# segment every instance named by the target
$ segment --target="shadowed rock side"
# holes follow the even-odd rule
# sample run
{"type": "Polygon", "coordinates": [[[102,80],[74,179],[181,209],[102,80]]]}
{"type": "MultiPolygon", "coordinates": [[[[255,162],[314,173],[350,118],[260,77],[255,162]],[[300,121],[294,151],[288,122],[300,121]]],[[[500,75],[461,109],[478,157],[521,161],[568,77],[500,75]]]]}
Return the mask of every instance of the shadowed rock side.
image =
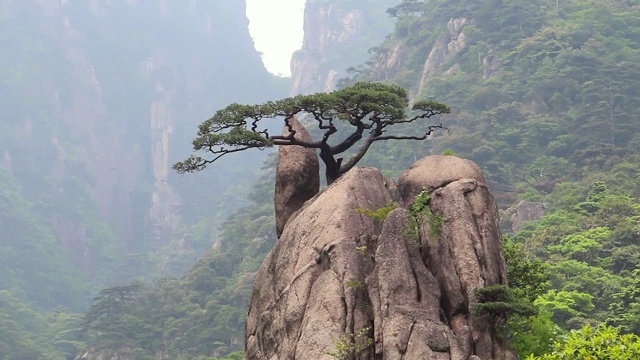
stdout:
{"type": "Polygon", "coordinates": [[[419,239],[411,235],[407,212],[402,207],[392,211],[382,223],[356,213],[356,208],[380,209],[392,198],[378,169],[368,168],[353,169],[304,206],[287,224],[282,235],[257,274],[247,316],[246,359],[333,359],[339,343],[355,339],[350,359],[415,359],[482,360],[514,358],[492,334],[488,320],[471,316],[475,288],[507,283],[495,202],[484,185],[482,174],[474,163],[454,157],[437,157],[423,158],[402,175],[398,188],[404,203],[411,203],[416,194],[425,187],[432,190],[431,209],[443,218],[438,232],[428,230],[430,219],[423,221],[419,239]]]}
{"type": "MultiPolygon", "coordinates": [[[[318,193],[320,184],[319,171],[319,164],[315,149],[310,149],[299,146],[279,146],[274,198],[277,235],[279,238],[286,223],[293,213],[300,209],[304,203],[318,193]]],[[[305,141],[311,142],[311,138],[305,127],[299,122],[297,118],[293,117],[289,122],[295,132],[296,138],[305,141]]],[[[283,131],[283,136],[287,136],[289,132],[286,126],[283,131]]]]}

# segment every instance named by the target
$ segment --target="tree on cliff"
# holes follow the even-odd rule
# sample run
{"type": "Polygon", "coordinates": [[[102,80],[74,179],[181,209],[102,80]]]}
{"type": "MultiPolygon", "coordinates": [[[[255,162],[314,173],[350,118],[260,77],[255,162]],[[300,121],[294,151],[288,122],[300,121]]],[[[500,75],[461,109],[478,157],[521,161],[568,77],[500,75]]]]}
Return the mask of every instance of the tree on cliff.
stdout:
{"type": "Polygon", "coordinates": [[[420,2],[416,0],[403,0],[402,3],[387,9],[386,12],[389,16],[394,17],[400,17],[408,16],[416,14],[423,14],[428,8],[424,2],[420,2]]]}
{"type": "Polygon", "coordinates": [[[193,142],[194,150],[210,153],[211,159],[193,155],[186,160],[175,164],[173,168],[179,173],[199,171],[227,154],[254,148],[262,149],[276,145],[284,146],[295,145],[319,150],[319,155],[326,167],[326,183],[330,184],[357,164],[374,142],[385,140],[424,140],[437,128],[443,128],[442,124],[427,126],[424,133],[417,135],[388,134],[388,128],[393,125],[410,123],[437,115],[450,112],[449,107],[444,104],[432,101],[420,101],[413,104],[411,114],[406,113],[409,103],[407,92],[398,86],[379,83],[367,83],[361,82],[331,93],[320,93],[312,95],[301,95],[259,105],[247,105],[233,104],[219,111],[199,126],[198,136],[193,142]],[[304,141],[297,136],[289,121],[298,114],[307,114],[313,118],[322,134],[321,138],[315,141],[304,141]],[[288,130],[288,135],[270,135],[267,129],[259,126],[260,121],[270,118],[282,118],[288,130]],[[350,128],[351,133],[332,145],[328,141],[335,134],[339,134],[343,128],[350,128]],[[359,148],[348,160],[338,157],[357,143],[363,140],[359,148]]]}

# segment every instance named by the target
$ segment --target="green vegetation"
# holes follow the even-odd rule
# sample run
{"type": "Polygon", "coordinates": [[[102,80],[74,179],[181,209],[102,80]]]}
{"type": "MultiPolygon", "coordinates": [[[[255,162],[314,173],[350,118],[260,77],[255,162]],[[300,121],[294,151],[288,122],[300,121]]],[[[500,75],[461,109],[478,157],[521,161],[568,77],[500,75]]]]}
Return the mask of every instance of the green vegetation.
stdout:
{"type": "Polygon", "coordinates": [[[473,311],[475,316],[489,315],[494,323],[503,322],[513,315],[519,315],[525,317],[532,316],[538,314],[532,303],[519,299],[515,297],[512,290],[507,285],[494,285],[488,287],[475,289],[475,293],[478,302],[474,307],[473,311]]]}
{"type": "Polygon", "coordinates": [[[410,237],[417,246],[421,247],[421,233],[424,225],[427,225],[427,232],[435,242],[441,234],[442,225],[445,220],[443,216],[431,211],[429,204],[429,193],[428,189],[423,189],[415,198],[414,202],[410,208],[406,210],[408,217],[409,223],[408,227],[404,230],[405,235],[410,237]]]}
{"type": "Polygon", "coordinates": [[[14,360],[29,359],[40,359],[53,360],[74,358],[83,347],[83,343],[79,339],[81,316],[75,314],[71,314],[63,308],[58,308],[46,315],[38,313],[22,302],[8,291],[2,290],[0,294],[0,359],[14,360]]]}
{"type": "Polygon", "coordinates": [[[613,324],[628,332],[638,332],[637,322],[638,314],[635,310],[638,306],[639,283],[633,279],[639,265],[635,240],[640,233],[635,229],[640,212],[637,199],[625,194],[627,188],[621,188],[622,193],[612,190],[602,181],[593,182],[590,190],[586,185],[588,180],[574,184],[571,188],[561,187],[552,194],[556,196],[557,209],[548,214],[539,222],[528,226],[514,237],[514,241],[521,243],[531,253],[547,263],[550,276],[550,290],[537,299],[536,303],[553,314],[553,319],[567,329],[576,329],[585,324],[604,322],[613,324]],[[581,189],[584,195],[580,198],[581,189]]]}
{"type": "Polygon", "coordinates": [[[527,254],[521,245],[514,243],[507,235],[503,239],[503,247],[507,269],[507,277],[509,284],[508,302],[514,307],[526,311],[511,311],[505,314],[495,322],[497,330],[504,340],[519,354],[542,354],[550,351],[554,341],[563,331],[550,320],[551,315],[534,305],[535,300],[549,289],[549,280],[548,267],[541,261],[527,254]]]}
{"type": "Polygon", "coordinates": [[[358,252],[362,255],[365,255],[367,250],[367,246],[365,245],[361,246],[356,246],[355,249],[358,252]]]}
{"type": "Polygon", "coordinates": [[[186,274],[178,278],[166,277],[144,286],[136,282],[103,290],[85,315],[83,325],[88,347],[96,349],[128,349],[141,355],[153,357],[159,351],[165,352],[170,359],[197,359],[201,356],[213,354],[218,357],[229,356],[243,349],[244,320],[252,285],[252,276],[257,270],[276,240],[272,202],[274,174],[273,161],[265,172],[269,174],[250,193],[251,203],[237,211],[222,225],[219,237],[220,246],[201,257],[186,274]]]}
{"type": "MultiPolygon", "coordinates": [[[[502,211],[522,200],[545,202],[544,218],[519,225],[514,233],[508,214],[502,217],[509,288],[491,287],[476,294],[482,299],[476,312],[492,316],[498,334],[524,359],[636,359],[640,329],[640,124],[636,118],[640,99],[640,3],[635,0],[508,0],[472,1],[435,0],[431,1],[395,1],[390,12],[396,21],[395,30],[344,83],[383,81],[376,89],[407,89],[419,105],[437,99],[449,104],[452,112],[445,117],[449,133],[436,133],[425,142],[378,142],[359,163],[375,166],[394,176],[428,153],[469,157],[480,165],[502,211]],[[449,27],[463,32],[455,40],[460,52],[446,52],[422,83],[424,66],[435,44],[451,42],[449,27]]],[[[87,92],[84,86],[64,87],[77,76],[69,63],[39,60],[67,58],[65,43],[42,37],[54,23],[25,7],[23,19],[0,16],[0,46],[14,50],[0,60],[0,209],[0,359],[73,359],[82,349],[129,349],[138,359],[151,359],[160,350],[170,359],[241,358],[245,313],[253,275],[275,241],[272,204],[273,162],[251,192],[249,204],[232,199],[212,210],[213,179],[233,179],[229,173],[210,171],[175,183],[187,207],[179,232],[193,239],[195,249],[176,261],[175,248],[165,244],[151,257],[144,222],[154,181],[146,174],[128,196],[133,204],[133,240],[120,244],[116,226],[99,209],[95,185],[104,178],[84,157],[91,144],[53,115],[49,90],[57,88],[62,108],[69,111],[75,95],[87,92]],[[85,228],[88,260],[61,247],[58,224],[73,229],[85,228]],[[177,274],[202,252],[207,252],[187,273],[142,284],[129,280],[140,271],[158,267],[177,274]],[[99,293],[85,316],[74,315],[99,293]],[[216,232],[221,221],[213,212],[233,214],[216,232]],[[54,171],[53,163],[66,170],[62,176],[54,171]]],[[[181,46],[172,50],[183,62],[189,53],[181,50],[186,38],[194,40],[188,15],[177,5],[167,5],[176,18],[174,25],[158,20],[149,34],[137,27],[153,19],[165,19],[162,14],[105,10],[106,20],[134,19],[135,28],[94,24],[89,6],[73,5],[67,10],[75,30],[85,29],[87,40],[73,46],[87,46],[108,109],[119,109],[111,116],[118,125],[99,130],[128,129],[117,138],[122,142],[149,129],[146,118],[148,100],[158,96],[154,83],[176,84],[174,101],[181,106],[206,109],[236,101],[247,89],[226,85],[251,82],[265,74],[244,69],[228,73],[234,64],[214,64],[202,83],[223,85],[204,91],[208,94],[193,105],[184,98],[192,73],[162,68],[151,78],[139,77],[140,65],[149,58],[148,49],[179,38],[181,46]],[[125,38],[126,56],[109,57],[125,38]],[[125,89],[134,89],[141,97],[129,96],[125,89]],[[100,27],[117,29],[107,36],[100,27]]],[[[430,211],[428,192],[422,191],[410,212],[408,233],[420,245],[420,228],[428,226],[434,239],[444,219],[430,211]]],[[[332,356],[345,359],[371,346],[370,328],[338,339],[332,356]]],[[[337,93],[286,99],[286,105],[327,105],[335,111],[337,93]]],[[[218,51],[238,48],[226,36],[216,33],[215,46],[207,47],[205,58],[214,59],[218,51]]],[[[414,122],[398,128],[397,136],[408,137],[426,131],[414,122]]],[[[171,141],[185,143],[190,126],[180,123],[171,141]]],[[[388,207],[358,212],[376,219],[385,219],[388,207]]],[[[214,140],[234,142],[248,133],[236,130],[214,140]]],[[[212,24],[229,25],[232,18],[214,10],[212,24]]],[[[131,147],[147,153],[152,146],[146,137],[131,147]]],[[[348,86],[337,98],[356,99],[360,94],[348,86]]],[[[342,112],[335,112],[335,125],[352,126],[342,112]]],[[[264,135],[257,134],[249,145],[268,145],[264,135]]],[[[338,62],[343,53],[328,54],[327,67],[338,62]]],[[[173,116],[192,119],[202,115],[186,111],[173,116]]],[[[254,94],[248,101],[259,103],[267,99],[254,94]]],[[[407,93],[394,98],[404,105],[407,93]]],[[[229,54],[229,59],[245,59],[243,55],[229,54]]],[[[196,38],[195,43],[208,43],[209,38],[196,38]]],[[[235,106],[236,115],[248,107],[235,106]]],[[[339,51],[358,53],[356,47],[339,51]]],[[[354,249],[366,255],[366,247],[354,249]]],[[[358,133],[365,138],[370,128],[358,133]]]]}
{"type": "MultiPolygon", "coordinates": [[[[521,357],[545,355],[558,350],[553,342],[564,344],[565,334],[587,326],[612,325],[622,334],[640,334],[640,292],[637,279],[640,274],[640,230],[638,226],[640,197],[640,129],[635,110],[640,102],[640,69],[634,60],[640,56],[640,34],[636,31],[640,18],[640,3],[611,0],[585,1],[526,0],[458,1],[418,1],[406,0],[388,11],[397,18],[395,31],[383,44],[372,50],[372,60],[352,72],[353,78],[342,83],[379,80],[397,84],[412,90],[417,100],[440,99],[451,106],[453,112],[446,117],[449,134],[438,134],[418,152],[415,147],[399,144],[383,144],[371,150],[364,163],[397,174],[426,152],[454,154],[476,161],[482,168],[500,207],[506,209],[521,200],[544,202],[547,213],[543,219],[518,226],[519,232],[513,234],[508,214],[502,218],[503,231],[510,233],[505,245],[510,292],[514,300],[532,302],[538,314],[531,316],[511,315],[498,330],[521,357]],[[447,56],[430,71],[429,81],[421,83],[425,63],[435,43],[451,41],[449,30],[455,23],[464,44],[459,52],[447,56]],[[402,66],[385,68],[383,64],[393,64],[391,54],[402,54],[402,66]]],[[[484,308],[500,314],[503,308],[484,308]]]]}
{"type": "Polygon", "coordinates": [[[357,289],[361,289],[365,288],[365,283],[362,282],[357,280],[347,280],[345,284],[347,288],[357,289]]]}
{"type": "Polygon", "coordinates": [[[507,270],[507,277],[509,284],[509,288],[511,288],[517,298],[533,302],[549,288],[549,279],[548,266],[539,259],[533,258],[527,254],[522,245],[513,242],[508,236],[503,236],[503,248],[507,270]]]}
{"type": "Polygon", "coordinates": [[[546,354],[542,356],[530,356],[525,359],[529,360],[601,360],[632,360],[640,358],[640,338],[636,335],[631,334],[621,335],[615,328],[604,326],[593,328],[588,325],[577,331],[571,332],[567,338],[556,343],[551,354],[546,354]]]}
{"type": "Polygon", "coordinates": [[[382,221],[386,219],[389,213],[398,207],[398,204],[394,202],[389,202],[386,206],[378,209],[374,211],[369,209],[363,208],[356,208],[354,212],[361,214],[370,218],[376,221],[382,221]]]}
{"type": "MultiPolygon", "coordinates": [[[[415,94],[417,99],[438,98],[451,106],[454,113],[446,118],[450,134],[435,137],[433,153],[451,148],[459,156],[472,159],[482,165],[487,177],[496,183],[531,187],[532,196],[545,191],[559,180],[579,177],[583,166],[597,168],[612,157],[625,157],[635,152],[638,126],[627,120],[633,118],[633,104],[640,100],[633,95],[637,83],[636,68],[631,59],[636,57],[638,39],[632,29],[639,10],[637,4],[600,0],[593,5],[579,0],[563,1],[496,1],[480,2],[468,1],[433,1],[422,4],[428,11],[404,16],[398,20],[395,33],[373,53],[370,67],[364,66],[353,80],[385,80],[422,93],[415,94]],[[447,60],[431,75],[430,81],[417,88],[425,62],[433,45],[440,36],[448,42],[446,24],[452,18],[473,19],[473,26],[467,20],[461,28],[465,36],[465,48],[447,60]],[[401,68],[383,71],[376,64],[384,63],[399,48],[408,51],[401,68]],[[598,89],[611,88],[607,99],[598,89]]],[[[382,144],[370,152],[366,162],[375,166],[399,171],[415,157],[415,149],[401,144],[382,144]]]]}
{"type": "Polygon", "coordinates": [[[498,336],[508,343],[518,354],[542,354],[550,350],[554,340],[560,333],[560,329],[549,319],[550,315],[534,305],[534,301],[548,289],[548,281],[549,277],[546,266],[539,259],[533,259],[524,252],[522,248],[505,236],[503,246],[507,268],[508,287],[503,285],[495,285],[475,290],[477,302],[473,309],[475,316],[488,315],[498,336]]]}
{"type": "Polygon", "coordinates": [[[357,356],[373,344],[373,340],[370,336],[372,329],[370,326],[362,329],[353,334],[343,335],[336,341],[335,350],[327,353],[329,355],[333,357],[337,360],[348,360],[357,356]]]}
{"type": "Polygon", "coordinates": [[[409,105],[408,93],[402,88],[394,85],[361,82],[330,93],[320,93],[312,95],[301,95],[259,105],[247,105],[233,104],[219,111],[199,126],[198,136],[193,142],[194,151],[202,151],[210,154],[213,158],[207,159],[193,155],[186,160],[175,164],[173,168],[179,173],[199,171],[227,154],[256,148],[261,149],[274,146],[299,146],[319,150],[319,156],[325,166],[327,185],[331,183],[348,171],[359,162],[374,142],[390,140],[425,140],[435,129],[443,128],[442,124],[425,126],[421,124],[421,130],[412,135],[392,134],[388,133],[393,125],[414,123],[437,115],[449,113],[450,109],[444,104],[433,101],[420,101],[412,103],[411,108],[415,114],[407,115],[406,110],[409,105]],[[308,114],[318,122],[318,129],[322,130],[322,137],[318,140],[307,141],[296,136],[296,132],[289,121],[299,114],[308,114]],[[267,126],[258,122],[264,119],[274,119],[278,117],[284,117],[284,127],[288,128],[289,135],[270,135],[267,126]],[[349,133],[347,137],[333,145],[329,144],[329,138],[347,125],[353,127],[342,131],[349,133]],[[346,152],[362,139],[364,139],[357,152],[345,161],[335,156],[346,152]]]}

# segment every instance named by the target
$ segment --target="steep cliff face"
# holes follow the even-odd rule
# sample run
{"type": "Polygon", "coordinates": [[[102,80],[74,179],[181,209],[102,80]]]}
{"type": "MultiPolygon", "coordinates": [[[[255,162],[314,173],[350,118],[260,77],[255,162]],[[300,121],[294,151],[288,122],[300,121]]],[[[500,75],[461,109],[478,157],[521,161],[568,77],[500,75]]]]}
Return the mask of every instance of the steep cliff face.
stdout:
{"type": "MultiPolygon", "coordinates": [[[[448,21],[446,25],[447,31],[443,32],[437,40],[430,52],[423,67],[418,85],[417,93],[420,94],[424,91],[428,81],[432,78],[444,63],[452,58],[466,47],[466,36],[462,28],[467,24],[468,20],[463,17],[459,18],[453,18],[448,21]]],[[[451,68],[444,71],[452,71],[455,69],[451,68]]]]}
{"type": "Polygon", "coordinates": [[[304,16],[304,35],[302,48],[293,54],[291,63],[292,77],[290,95],[312,93],[333,90],[338,80],[347,74],[346,68],[362,63],[367,57],[367,50],[380,43],[392,28],[392,22],[383,11],[396,2],[391,0],[351,1],[330,1],[308,0],[305,7],[304,16]]]}
{"type": "MultiPolygon", "coordinates": [[[[367,75],[372,79],[381,81],[393,79],[402,82],[404,86],[412,90],[414,96],[423,94],[428,83],[435,76],[443,73],[448,74],[454,73],[459,65],[453,60],[457,54],[466,49],[467,45],[467,37],[463,28],[471,22],[465,17],[451,17],[438,28],[434,28],[432,32],[421,37],[412,38],[406,33],[410,31],[411,25],[405,25],[410,29],[398,31],[390,36],[385,43],[373,55],[368,64],[367,75]]],[[[486,58],[482,60],[483,74],[489,77],[492,71],[497,71],[498,63],[494,60],[486,58]]],[[[397,27],[402,26],[404,20],[400,18],[397,27]]]]}
{"type": "Polygon", "coordinates": [[[477,164],[451,156],[431,156],[419,161],[401,176],[397,188],[402,199],[401,207],[394,210],[381,222],[361,215],[357,209],[367,208],[374,211],[387,205],[393,198],[393,186],[375,168],[356,168],[346,174],[309,202],[287,222],[283,233],[257,273],[247,318],[246,359],[330,359],[334,358],[375,359],[422,359],[480,360],[514,358],[491,330],[489,317],[472,315],[477,302],[475,289],[507,283],[496,207],[477,164]],[[415,220],[406,210],[424,189],[431,195],[429,216],[415,220]]]}
{"type": "Polygon", "coordinates": [[[24,1],[3,0],[0,9],[0,46],[3,50],[0,73],[0,150],[2,175],[20,184],[19,195],[25,203],[43,205],[37,210],[43,226],[50,230],[85,274],[100,276],[103,265],[113,267],[114,258],[166,245],[180,225],[188,225],[212,210],[204,207],[235,180],[231,178],[238,168],[226,174],[220,171],[203,176],[209,187],[199,192],[200,184],[189,178],[177,180],[170,169],[172,163],[186,156],[196,125],[216,109],[230,102],[251,102],[284,95],[271,83],[272,78],[265,70],[248,34],[244,2],[227,0],[214,2],[195,0],[176,2],[160,0],[24,1]],[[274,88],[273,93],[263,94],[263,88],[274,88]]]}

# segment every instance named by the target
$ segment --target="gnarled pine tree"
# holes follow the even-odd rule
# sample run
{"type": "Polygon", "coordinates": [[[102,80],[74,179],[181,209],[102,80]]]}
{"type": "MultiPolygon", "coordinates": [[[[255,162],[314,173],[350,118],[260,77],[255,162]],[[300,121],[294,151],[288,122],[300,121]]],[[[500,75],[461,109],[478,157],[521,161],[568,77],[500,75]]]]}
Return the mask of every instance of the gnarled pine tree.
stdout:
{"type": "Polygon", "coordinates": [[[284,146],[296,145],[319,150],[319,155],[326,167],[326,181],[330,184],[357,164],[374,142],[385,140],[425,140],[436,128],[443,128],[442,124],[427,126],[424,133],[415,136],[395,135],[387,133],[389,127],[393,125],[409,123],[436,115],[450,112],[449,107],[442,103],[431,101],[418,101],[411,106],[412,114],[405,113],[410,103],[407,93],[403,88],[394,85],[361,82],[330,93],[320,93],[312,95],[301,95],[259,105],[247,105],[233,104],[219,111],[199,126],[198,136],[193,142],[193,150],[208,152],[212,157],[208,159],[193,155],[184,161],[176,163],[173,167],[178,173],[192,172],[201,170],[218,159],[227,154],[254,148],[262,149],[276,145],[284,146]],[[322,132],[322,137],[316,141],[304,141],[296,137],[296,133],[289,122],[291,118],[299,114],[307,114],[313,118],[322,132]],[[260,121],[271,118],[283,118],[284,124],[288,129],[288,135],[270,135],[267,129],[259,126],[260,121]],[[339,132],[339,127],[350,125],[352,133],[341,141],[332,146],[329,141],[330,137],[339,132]],[[362,140],[359,149],[346,161],[337,157],[362,140]]]}

